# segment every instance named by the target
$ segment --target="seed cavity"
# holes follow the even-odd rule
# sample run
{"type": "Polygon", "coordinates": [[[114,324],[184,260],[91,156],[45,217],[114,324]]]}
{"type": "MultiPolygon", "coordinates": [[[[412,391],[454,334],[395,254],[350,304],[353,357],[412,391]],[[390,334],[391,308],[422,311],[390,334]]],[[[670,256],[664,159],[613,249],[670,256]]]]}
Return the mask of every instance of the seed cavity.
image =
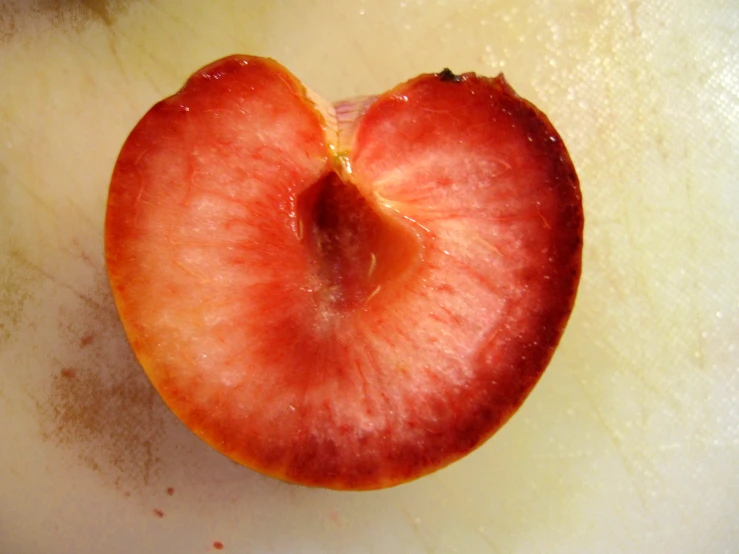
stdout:
{"type": "Polygon", "coordinates": [[[337,172],[333,172],[301,193],[296,200],[294,232],[308,251],[320,286],[317,290],[319,304],[329,306],[333,309],[350,310],[361,307],[378,294],[383,294],[420,260],[421,246],[417,233],[404,221],[384,213],[380,206],[366,199],[351,180],[346,180],[337,172]]]}

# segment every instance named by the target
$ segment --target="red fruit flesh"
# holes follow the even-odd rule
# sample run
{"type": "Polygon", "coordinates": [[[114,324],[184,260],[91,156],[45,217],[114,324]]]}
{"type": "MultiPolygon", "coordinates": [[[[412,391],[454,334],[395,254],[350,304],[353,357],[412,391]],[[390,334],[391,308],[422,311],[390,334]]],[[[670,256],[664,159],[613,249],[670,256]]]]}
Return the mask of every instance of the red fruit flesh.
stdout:
{"type": "Polygon", "coordinates": [[[370,489],[396,485],[438,469],[468,453],[495,432],[521,404],[549,362],[572,308],[579,279],[583,217],[577,177],[562,141],[544,115],[516,95],[503,80],[447,73],[420,76],[379,97],[338,133],[292,74],[271,60],[233,56],[206,67],[191,78],[182,90],[151,109],[126,140],[112,177],[106,224],[106,256],[116,303],[133,348],[151,380],[172,410],[199,436],[232,459],[267,474],[298,483],[342,489],[370,489]]]}

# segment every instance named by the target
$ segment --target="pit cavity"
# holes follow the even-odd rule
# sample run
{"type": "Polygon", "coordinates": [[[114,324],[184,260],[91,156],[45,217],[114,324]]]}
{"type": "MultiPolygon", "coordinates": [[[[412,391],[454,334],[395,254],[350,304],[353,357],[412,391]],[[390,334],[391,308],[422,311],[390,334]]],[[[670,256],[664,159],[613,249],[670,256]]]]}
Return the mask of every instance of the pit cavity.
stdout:
{"type": "Polygon", "coordinates": [[[305,243],[314,262],[321,286],[318,292],[321,302],[342,310],[356,309],[378,300],[395,288],[413,265],[420,259],[421,245],[418,235],[404,220],[384,213],[366,199],[351,181],[342,179],[336,172],[331,172],[300,195],[297,200],[298,238],[305,243]]]}

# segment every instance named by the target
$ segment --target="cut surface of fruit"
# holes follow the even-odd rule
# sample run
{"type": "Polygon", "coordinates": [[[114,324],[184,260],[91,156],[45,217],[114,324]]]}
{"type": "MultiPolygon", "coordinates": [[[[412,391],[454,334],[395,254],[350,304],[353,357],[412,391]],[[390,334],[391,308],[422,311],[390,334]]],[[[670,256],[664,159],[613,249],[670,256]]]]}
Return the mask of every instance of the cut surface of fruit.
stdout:
{"type": "Polygon", "coordinates": [[[271,476],[307,485],[360,490],[393,486],[439,469],[470,452],[493,434],[523,402],[549,362],[572,309],[580,273],[583,219],[578,179],[562,140],[542,113],[515,94],[503,79],[445,72],[419,76],[376,98],[332,105],[308,92],[290,72],[270,59],[233,55],[201,69],[178,93],[154,106],[130,134],[117,161],[109,192],[105,235],[108,270],[115,301],[132,347],[155,387],[175,414],[204,441],[236,461],[271,476]]]}

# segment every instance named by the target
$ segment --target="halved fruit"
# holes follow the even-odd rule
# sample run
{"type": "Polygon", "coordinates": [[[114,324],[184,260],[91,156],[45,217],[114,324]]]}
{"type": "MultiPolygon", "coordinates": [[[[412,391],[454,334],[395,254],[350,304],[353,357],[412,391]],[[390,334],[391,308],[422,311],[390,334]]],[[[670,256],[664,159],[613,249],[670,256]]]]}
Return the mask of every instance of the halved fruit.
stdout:
{"type": "Polygon", "coordinates": [[[571,312],[580,274],[583,215],[578,180],[562,140],[542,113],[515,94],[503,79],[442,73],[421,75],[380,96],[332,106],[308,92],[292,74],[272,60],[233,55],[199,70],[177,94],[153,106],[128,137],[115,167],[108,200],[105,241],[108,269],[115,300],[133,349],[155,387],[175,414],[204,441],[234,460],[263,473],[292,482],[339,489],[374,489],[398,484],[437,470],[473,450],[491,436],[519,407],[547,366],[571,312]]]}

